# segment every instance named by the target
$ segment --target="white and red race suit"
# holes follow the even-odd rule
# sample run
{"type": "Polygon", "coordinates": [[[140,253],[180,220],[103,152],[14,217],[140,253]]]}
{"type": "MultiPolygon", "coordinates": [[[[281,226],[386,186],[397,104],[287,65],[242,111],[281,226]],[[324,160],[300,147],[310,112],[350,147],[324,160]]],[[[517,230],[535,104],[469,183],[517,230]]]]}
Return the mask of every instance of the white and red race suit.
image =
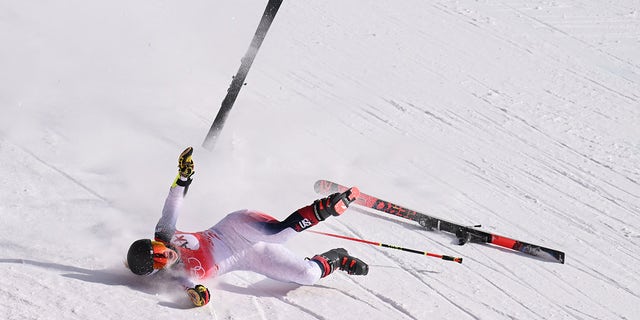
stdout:
{"type": "MultiPolygon", "coordinates": [[[[235,270],[253,271],[276,280],[307,285],[313,284],[321,278],[322,271],[318,263],[302,258],[281,245],[297,233],[295,228],[299,229],[300,215],[296,212],[287,219],[281,222],[262,212],[250,210],[241,210],[229,214],[209,229],[197,232],[184,232],[176,229],[176,223],[184,196],[184,187],[177,185],[171,187],[163,208],[162,215],[155,228],[155,239],[162,242],[178,251],[181,260],[171,268],[184,270],[185,286],[191,286],[196,281],[217,276],[235,270]]],[[[299,210],[310,210],[305,207],[299,210]]]]}

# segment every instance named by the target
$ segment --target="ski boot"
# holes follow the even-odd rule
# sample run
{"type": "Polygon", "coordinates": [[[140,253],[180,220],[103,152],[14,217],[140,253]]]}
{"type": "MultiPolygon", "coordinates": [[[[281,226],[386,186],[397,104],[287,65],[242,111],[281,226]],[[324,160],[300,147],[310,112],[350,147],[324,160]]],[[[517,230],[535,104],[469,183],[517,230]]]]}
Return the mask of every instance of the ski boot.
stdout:
{"type": "Polygon", "coordinates": [[[350,275],[366,275],[368,272],[368,265],[359,259],[349,255],[346,249],[342,248],[336,248],[328,251],[322,254],[314,256],[311,260],[319,264],[322,270],[322,276],[323,278],[327,276],[337,269],[345,271],[350,275]]]}
{"type": "Polygon", "coordinates": [[[312,204],[304,207],[291,214],[283,223],[283,225],[293,227],[298,233],[310,227],[315,225],[331,216],[338,216],[345,212],[350,204],[357,199],[360,193],[358,187],[353,187],[342,193],[335,193],[325,198],[317,200],[312,204]]]}
{"type": "Polygon", "coordinates": [[[313,206],[314,210],[320,218],[319,220],[324,220],[330,216],[338,216],[345,212],[348,207],[352,202],[356,200],[360,193],[359,189],[357,187],[353,187],[342,193],[335,193],[325,198],[314,201],[313,206]]]}

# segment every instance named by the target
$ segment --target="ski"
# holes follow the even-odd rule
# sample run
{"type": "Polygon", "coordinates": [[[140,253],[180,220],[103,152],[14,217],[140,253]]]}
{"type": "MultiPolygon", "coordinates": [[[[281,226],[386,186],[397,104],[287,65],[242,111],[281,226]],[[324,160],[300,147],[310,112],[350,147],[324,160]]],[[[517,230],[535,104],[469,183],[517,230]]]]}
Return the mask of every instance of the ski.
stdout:
{"type": "MultiPolygon", "coordinates": [[[[412,210],[407,208],[361,192],[354,204],[407,219],[417,222],[423,227],[428,230],[438,230],[454,234],[458,240],[458,244],[462,245],[469,242],[474,243],[486,243],[495,245],[513,250],[547,260],[557,262],[564,264],[565,260],[565,256],[564,252],[540,246],[484,231],[477,229],[481,225],[471,226],[466,226],[412,210]]],[[[337,192],[344,192],[348,187],[326,180],[317,180],[314,186],[315,191],[320,194],[327,195],[337,192]]]]}

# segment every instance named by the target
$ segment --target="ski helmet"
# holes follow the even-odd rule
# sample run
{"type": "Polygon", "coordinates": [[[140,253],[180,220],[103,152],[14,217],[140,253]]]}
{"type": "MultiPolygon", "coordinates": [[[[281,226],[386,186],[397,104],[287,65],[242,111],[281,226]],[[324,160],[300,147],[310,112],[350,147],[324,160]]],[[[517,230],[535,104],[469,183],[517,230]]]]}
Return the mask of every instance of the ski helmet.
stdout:
{"type": "Polygon", "coordinates": [[[134,242],[130,247],[127,256],[127,263],[130,269],[134,274],[141,275],[147,275],[153,272],[153,250],[152,241],[149,239],[141,239],[134,242]]]}

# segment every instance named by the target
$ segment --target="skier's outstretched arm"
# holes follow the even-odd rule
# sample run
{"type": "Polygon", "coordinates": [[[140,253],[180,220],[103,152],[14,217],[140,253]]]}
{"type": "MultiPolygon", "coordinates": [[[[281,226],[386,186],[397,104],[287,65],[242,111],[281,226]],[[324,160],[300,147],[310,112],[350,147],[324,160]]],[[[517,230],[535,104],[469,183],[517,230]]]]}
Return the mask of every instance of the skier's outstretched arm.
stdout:
{"type": "Polygon", "coordinates": [[[192,181],[192,177],[195,172],[192,157],[193,149],[192,147],[188,147],[180,154],[178,162],[179,172],[172,185],[163,207],[162,215],[157,224],[155,230],[155,239],[162,242],[169,243],[176,230],[176,224],[182,202],[187,192],[189,186],[192,181]]]}

